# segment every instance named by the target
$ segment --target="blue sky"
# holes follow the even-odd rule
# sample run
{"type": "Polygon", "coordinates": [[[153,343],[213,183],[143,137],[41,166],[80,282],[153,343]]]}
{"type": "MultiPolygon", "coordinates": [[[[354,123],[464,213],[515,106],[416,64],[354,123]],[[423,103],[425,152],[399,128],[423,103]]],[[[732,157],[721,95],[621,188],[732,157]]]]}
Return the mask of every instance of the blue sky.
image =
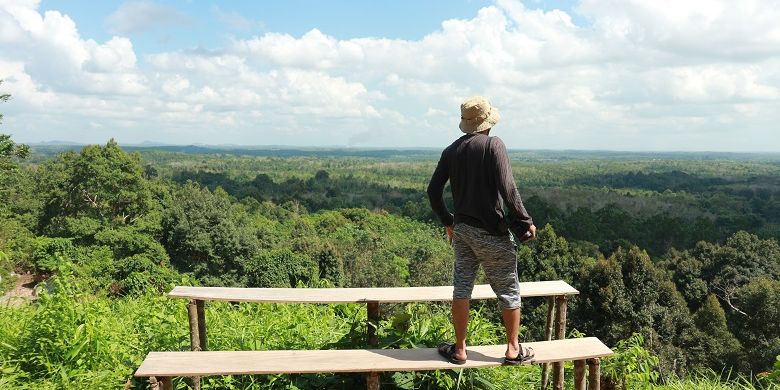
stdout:
{"type": "Polygon", "coordinates": [[[310,146],[441,147],[458,136],[459,103],[469,95],[485,95],[501,110],[502,120],[494,131],[512,148],[647,150],[780,151],[780,109],[780,11],[771,0],[704,0],[692,2],[623,0],[539,1],[504,0],[215,2],[135,0],[108,1],[0,0],[0,92],[12,94],[13,99],[0,107],[5,117],[0,129],[22,142],[57,140],[100,143],[112,137],[126,143],[143,142],[310,146]]]}

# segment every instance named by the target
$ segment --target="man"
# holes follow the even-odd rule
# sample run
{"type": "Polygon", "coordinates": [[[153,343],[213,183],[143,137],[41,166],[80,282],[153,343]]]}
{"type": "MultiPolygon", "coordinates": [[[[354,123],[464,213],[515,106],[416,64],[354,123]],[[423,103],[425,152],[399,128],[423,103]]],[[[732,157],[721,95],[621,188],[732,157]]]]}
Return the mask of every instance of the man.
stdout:
{"type": "Polygon", "coordinates": [[[517,276],[516,246],[509,229],[521,236],[514,239],[525,241],[535,239],[536,227],[525,209],[515,184],[505,145],[498,137],[489,137],[490,129],[501,119],[498,111],[485,97],[475,96],[466,100],[461,106],[460,129],[466,134],[459,138],[444,150],[427,189],[431,206],[446,227],[448,237],[454,249],[455,257],[452,315],[456,338],[455,344],[445,343],[439,346],[439,353],[454,364],[466,363],[466,335],[469,316],[469,302],[479,264],[483,266],[488,280],[499,301],[507,334],[507,346],[504,364],[519,364],[533,358],[533,349],[521,347],[519,343],[520,309],[519,282],[517,276]],[[443,200],[443,189],[449,179],[454,203],[454,215],[449,212],[443,200]],[[504,206],[508,209],[509,215],[505,215],[504,206]]]}

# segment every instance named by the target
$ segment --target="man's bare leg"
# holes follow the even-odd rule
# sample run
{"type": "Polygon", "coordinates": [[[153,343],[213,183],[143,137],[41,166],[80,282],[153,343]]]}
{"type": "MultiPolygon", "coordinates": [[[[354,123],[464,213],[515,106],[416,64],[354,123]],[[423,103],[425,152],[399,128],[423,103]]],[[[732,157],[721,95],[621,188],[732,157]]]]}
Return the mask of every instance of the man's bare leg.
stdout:
{"type": "Polygon", "coordinates": [[[505,355],[508,358],[513,359],[517,357],[520,351],[519,338],[519,334],[521,311],[518,307],[515,309],[502,309],[502,316],[507,334],[507,349],[505,355]]]}
{"type": "Polygon", "coordinates": [[[470,306],[469,299],[455,298],[452,303],[452,315],[456,338],[454,356],[457,359],[461,359],[465,360],[467,358],[466,351],[466,343],[467,329],[469,318],[469,310],[470,306]]]}

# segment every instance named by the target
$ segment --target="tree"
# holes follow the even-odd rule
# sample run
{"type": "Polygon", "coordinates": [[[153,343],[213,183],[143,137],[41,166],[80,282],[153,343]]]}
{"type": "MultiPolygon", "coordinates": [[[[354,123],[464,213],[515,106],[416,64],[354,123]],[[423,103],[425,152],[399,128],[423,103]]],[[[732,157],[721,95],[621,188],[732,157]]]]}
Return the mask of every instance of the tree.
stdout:
{"type": "MultiPolygon", "coordinates": [[[[739,357],[742,351],[742,347],[739,342],[729,330],[726,320],[726,314],[715,295],[711,294],[705,299],[704,304],[696,312],[694,316],[694,321],[696,325],[701,331],[699,336],[702,340],[703,349],[700,354],[695,351],[690,351],[699,364],[718,370],[735,366],[735,363],[742,361],[739,357]]],[[[743,369],[748,367],[738,367],[743,369]]]]}
{"type": "MultiPolygon", "coordinates": [[[[2,194],[5,194],[6,187],[10,187],[7,181],[7,175],[12,173],[18,169],[15,159],[26,159],[29,155],[30,151],[28,145],[17,144],[12,140],[10,135],[4,134],[0,134],[0,179],[3,179],[0,183],[3,187],[0,187],[3,191],[2,194]]],[[[10,94],[0,94],[0,103],[4,103],[10,99],[10,94]]],[[[0,112],[0,125],[2,122],[3,114],[0,112]]],[[[0,199],[4,201],[4,205],[8,199],[0,199]]],[[[3,80],[0,80],[0,85],[2,85],[3,80]]]]}
{"type": "MultiPolygon", "coordinates": [[[[0,249],[5,249],[10,241],[14,241],[26,236],[31,235],[30,231],[34,228],[37,218],[38,204],[33,188],[32,181],[26,170],[20,169],[19,161],[29,157],[30,150],[27,145],[17,144],[12,140],[10,135],[0,133],[0,249]]],[[[0,104],[10,99],[10,94],[0,94],[0,104]]],[[[0,125],[4,116],[0,112],[0,125]]]]}
{"type": "Polygon", "coordinates": [[[246,266],[247,280],[248,287],[296,287],[298,283],[309,284],[317,279],[319,271],[316,262],[307,256],[301,254],[297,254],[288,249],[279,249],[260,254],[249,261],[246,266]]]}
{"type": "Polygon", "coordinates": [[[709,282],[710,291],[714,293],[727,304],[730,309],[738,313],[744,311],[733,299],[736,291],[753,279],[761,276],[780,281],[780,245],[774,240],[762,240],[756,235],[741,231],[729,237],[723,246],[713,244],[699,243],[693,251],[693,255],[703,263],[702,276],[709,282]]]}
{"type": "Polygon", "coordinates": [[[768,370],[771,366],[774,357],[780,354],[780,309],[780,279],[771,279],[765,276],[760,276],[753,279],[748,283],[736,290],[732,298],[735,304],[739,306],[745,315],[733,311],[729,313],[728,320],[735,335],[743,345],[752,371],[757,372],[768,370]]]}
{"type": "Polygon", "coordinates": [[[192,273],[206,285],[244,285],[246,262],[257,254],[259,247],[256,234],[247,215],[242,206],[232,203],[227,193],[218,188],[214,193],[192,182],[188,182],[174,193],[171,203],[167,205],[162,221],[162,243],[170,256],[172,264],[181,271],[192,273]]]}
{"type": "Polygon", "coordinates": [[[37,207],[30,178],[26,171],[21,170],[17,160],[26,159],[29,155],[29,147],[14,142],[8,134],[0,134],[0,218],[21,220],[28,228],[32,228],[33,220],[24,217],[35,213],[37,207]]]}
{"type": "MultiPolygon", "coordinates": [[[[577,288],[580,280],[577,276],[579,271],[584,265],[595,262],[595,259],[580,254],[571,247],[565,238],[558,235],[549,223],[537,231],[537,240],[525,245],[521,245],[518,249],[517,261],[518,277],[520,281],[557,280],[563,280],[573,284],[577,288]]],[[[531,329],[543,329],[546,312],[546,306],[543,300],[528,300],[523,302],[524,322],[531,329]]],[[[573,298],[569,303],[570,310],[575,311],[579,299],[573,298]]]]}
{"type": "Polygon", "coordinates": [[[52,162],[46,165],[43,173],[42,186],[45,193],[44,214],[41,220],[41,230],[49,234],[69,236],[68,220],[86,218],[97,221],[100,226],[113,226],[132,225],[142,218],[154,208],[149,185],[145,178],[138,154],[128,154],[112,139],[104,146],[91,145],[83,148],[79,154],[71,152],[61,154],[52,162]]]}
{"type": "Polygon", "coordinates": [[[670,272],[673,280],[677,288],[683,295],[690,309],[696,309],[701,306],[708,294],[709,290],[707,282],[702,279],[702,273],[703,263],[688,251],[683,251],[671,250],[659,265],[662,268],[670,272]]]}
{"type": "Polygon", "coordinates": [[[660,357],[660,369],[662,373],[676,372],[680,374],[691,368],[686,360],[687,350],[698,347],[699,342],[696,337],[696,330],[684,300],[667,274],[656,267],[646,253],[637,247],[633,247],[628,250],[620,248],[606,260],[602,260],[583,268],[580,278],[581,284],[577,286],[580,291],[580,301],[573,316],[584,332],[602,338],[610,345],[635,333],[643,334],[648,343],[648,347],[660,357]]]}
{"type": "Polygon", "coordinates": [[[318,263],[320,279],[325,279],[330,281],[336,286],[343,286],[345,283],[343,260],[332,245],[327,245],[317,253],[316,258],[318,263]]]}

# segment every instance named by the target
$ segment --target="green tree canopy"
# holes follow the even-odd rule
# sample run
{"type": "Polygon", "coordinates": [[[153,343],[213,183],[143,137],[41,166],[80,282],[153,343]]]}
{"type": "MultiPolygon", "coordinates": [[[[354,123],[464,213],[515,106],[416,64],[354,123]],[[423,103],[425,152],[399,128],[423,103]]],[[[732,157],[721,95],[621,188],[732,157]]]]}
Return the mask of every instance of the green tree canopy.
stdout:
{"type": "Polygon", "coordinates": [[[139,155],[125,153],[113,139],[104,146],[91,145],[83,148],[80,153],[67,152],[60,155],[51,163],[46,165],[43,177],[45,193],[45,206],[41,229],[51,234],[67,234],[67,219],[88,218],[99,222],[100,226],[113,226],[132,225],[154,208],[150,188],[144,177],[139,155]]]}
{"type": "Polygon", "coordinates": [[[257,254],[260,247],[255,230],[242,206],[232,203],[228,195],[219,188],[213,193],[206,188],[192,182],[188,182],[174,193],[171,203],[167,207],[162,220],[162,242],[170,255],[171,263],[181,271],[191,272],[205,284],[212,285],[245,285],[245,270],[246,262],[257,254]]]}

